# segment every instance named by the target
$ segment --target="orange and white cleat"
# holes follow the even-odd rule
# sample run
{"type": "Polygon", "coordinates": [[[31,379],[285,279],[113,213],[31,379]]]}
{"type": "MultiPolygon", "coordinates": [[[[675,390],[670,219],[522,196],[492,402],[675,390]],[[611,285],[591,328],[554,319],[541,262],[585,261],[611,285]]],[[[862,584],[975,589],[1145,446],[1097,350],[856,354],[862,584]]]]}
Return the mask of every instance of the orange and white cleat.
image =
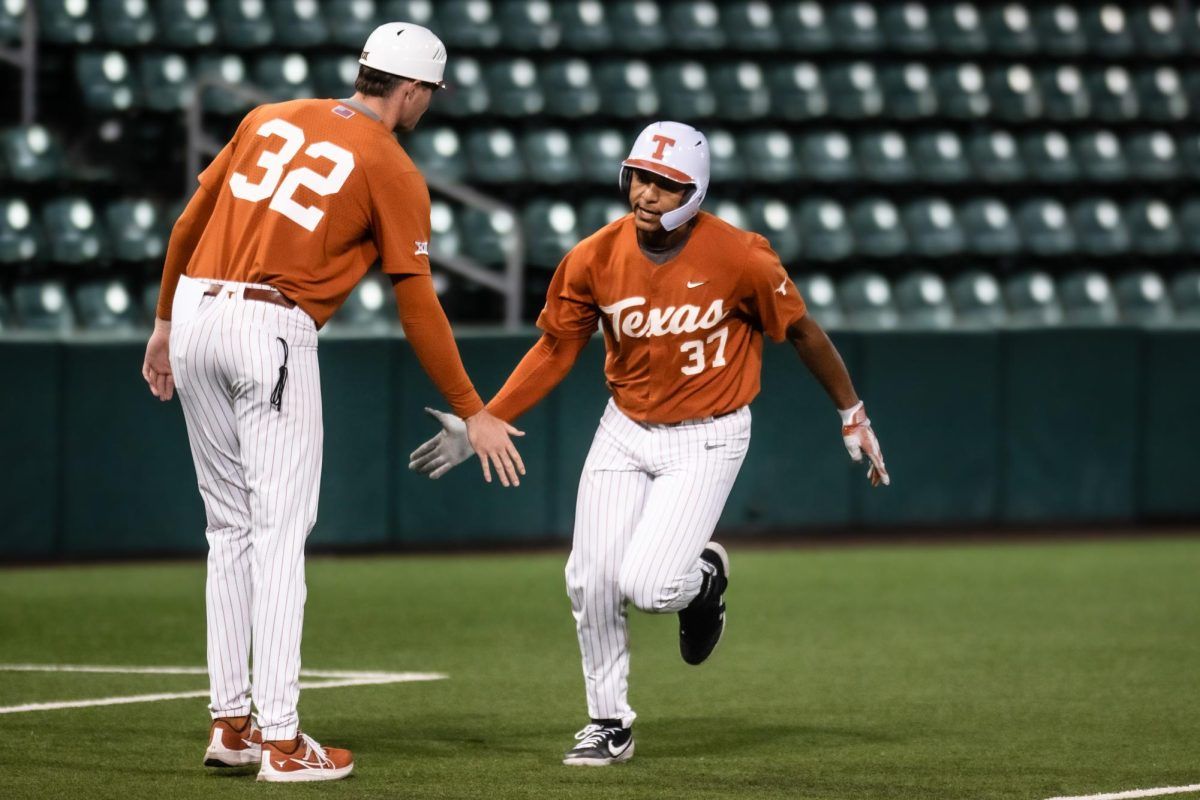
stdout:
{"type": "Polygon", "coordinates": [[[203,762],[204,766],[221,768],[236,767],[259,763],[261,759],[262,749],[262,734],[248,714],[244,717],[222,718],[214,719],[210,728],[209,743],[203,762]]]}
{"type": "Polygon", "coordinates": [[[299,733],[295,739],[263,742],[261,754],[261,767],[256,780],[272,782],[304,782],[337,780],[348,776],[354,768],[353,756],[350,750],[335,748],[324,748],[306,734],[299,733]]]}

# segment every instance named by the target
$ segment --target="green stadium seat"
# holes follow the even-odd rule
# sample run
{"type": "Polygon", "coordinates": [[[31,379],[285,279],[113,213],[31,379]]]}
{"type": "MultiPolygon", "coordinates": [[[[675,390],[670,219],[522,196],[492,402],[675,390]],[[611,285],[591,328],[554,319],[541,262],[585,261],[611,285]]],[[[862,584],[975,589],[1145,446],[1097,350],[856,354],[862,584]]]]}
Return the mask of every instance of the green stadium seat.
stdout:
{"type": "Polygon", "coordinates": [[[561,27],[554,18],[549,0],[499,0],[497,14],[501,31],[501,41],[504,46],[518,50],[529,51],[552,51],[559,47],[562,37],[561,27]]]}
{"type": "Polygon", "coordinates": [[[993,68],[988,75],[988,87],[991,98],[993,116],[1000,120],[1016,122],[1026,122],[1040,118],[1043,113],[1043,101],[1033,74],[1027,66],[1018,63],[1007,66],[993,68]]]}
{"type": "Polygon", "coordinates": [[[856,272],[840,282],[838,294],[845,313],[846,321],[852,327],[863,329],[887,329],[896,327],[900,320],[895,305],[891,285],[883,275],[873,272],[856,272]]]}
{"type": "Polygon", "coordinates": [[[954,206],[943,198],[925,198],[908,203],[903,210],[904,225],[908,233],[910,251],[922,256],[933,257],[943,257],[962,253],[966,246],[964,233],[958,221],[954,206]]]}
{"type": "Polygon", "coordinates": [[[756,63],[749,61],[719,64],[711,71],[711,81],[717,100],[719,118],[728,121],[743,121],[759,119],[767,115],[771,109],[771,99],[762,70],[756,63]]]}
{"type": "MultiPolygon", "coordinates": [[[[275,45],[284,48],[307,49],[322,46],[328,41],[330,28],[321,16],[321,9],[316,0],[272,0],[269,4],[275,31],[275,45]]],[[[351,12],[344,4],[342,8],[337,9],[337,13],[344,18],[351,12]]],[[[359,50],[365,41],[365,35],[351,46],[359,50]]]]}
{"type": "Polygon", "coordinates": [[[0,43],[16,42],[20,40],[22,36],[25,12],[28,6],[34,0],[12,0],[8,2],[0,2],[0,43]]]}
{"type": "Polygon", "coordinates": [[[610,26],[604,3],[599,0],[573,0],[569,2],[559,2],[554,4],[554,11],[557,21],[561,27],[564,44],[568,50],[581,52],[608,51],[613,45],[613,30],[610,26]]]}
{"type": "Polygon", "coordinates": [[[825,72],[825,78],[830,104],[830,114],[835,117],[850,120],[877,117],[882,113],[884,106],[883,94],[879,86],[875,69],[870,62],[863,61],[833,66],[825,72]]]}
{"type": "Polygon", "coordinates": [[[78,286],[74,293],[74,304],[76,311],[76,319],[81,329],[87,331],[129,331],[137,327],[139,314],[137,306],[128,288],[122,281],[108,279],[87,281],[78,286]]]}
{"type": "Polygon", "coordinates": [[[895,283],[893,292],[901,323],[906,327],[922,329],[948,329],[956,323],[954,309],[950,301],[946,285],[941,277],[929,271],[918,271],[905,275],[895,283]]]}
{"type": "Polygon", "coordinates": [[[1148,270],[1138,270],[1121,276],[1114,283],[1113,288],[1121,318],[1126,321],[1143,325],[1161,325],[1170,322],[1174,315],[1166,284],[1158,273],[1148,270]]]}
{"type": "Polygon", "coordinates": [[[31,210],[26,200],[20,198],[8,197],[0,199],[0,264],[23,264],[32,262],[39,254],[44,247],[31,210]]]}
{"type": "Polygon", "coordinates": [[[1170,295],[1177,319],[1192,323],[1200,322],[1200,271],[1194,270],[1189,270],[1177,275],[1170,283],[1170,295]]]}
{"type": "Polygon", "coordinates": [[[306,58],[300,53],[273,54],[262,57],[254,64],[254,80],[261,88],[279,100],[314,97],[315,93],[310,70],[306,58]]]}
{"type": "Polygon", "coordinates": [[[665,23],[673,48],[677,50],[708,51],[718,51],[725,46],[725,37],[718,7],[710,0],[677,0],[666,5],[665,23]]]}
{"type": "Polygon", "coordinates": [[[269,47],[275,40],[275,26],[263,0],[218,0],[215,11],[222,45],[237,49],[255,49],[269,47]]]}
{"type": "Polygon", "coordinates": [[[1005,307],[1000,285],[993,275],[977,270],[971,270],[955,275],[948,288],[948,295],[955,314],[956,322],[960,325],[979,326],[991,328],[1003,326],[1008,321],[1008,313],[1005,307]]]}
{"type": "Polygon", "coordinates": [[[522,215],[522,220],[526,238],[526,261],[531,265],[549,268],[555,267],[570,248],[580,240],[577,216],[574,209],[569,203],[561,201],[537,200],[526,207],[522,215]]]}
{"type": "Polygon", "coordinates": [[[156,11],[159,34],[157,44],[164,47],[196,48],[205,47],[215,44],[217,37],[217,26],[211,14],[208,0],[156,0],[152,4],[156,11]]]}
{"type": "Polygon", "coordinates": [[[836,283],[825,273],[807,273],[794,278],[794,282],[807,307],[807,311],[817,323],[827,330],[840,327],[845,324],[845,316],[838,299],[836,283]]]}
{"type": "Polygon", "coordinates": [[[883,35],[875,4],[860,0],[840,0],[832,5],[829,12],[829,22],[835,43],[839,48],[851,51],[870,53],[878,52],[883,47],[883,35]]]}
{"type": "Polygon", "coordinates": [[[145,0],[98,0],[96,4],[99,33],[99,40],[112,47],[140,47],[153,42],[156,36],[156,24],[149,5],[145,0]]]}
{"type": "Polygon", "coordinates": [[[748,217],[740,204],[734,200],[710,197],[705,200],[706,210],[731,225],[742,230],[747,230],[749,225],[748,217]]]}
{"type": "Polygon", "coordinates": [[[618,199],[608,199],[595,197],[584,201],[580,208],[578,229],[581,237],[585,237],[590,235],[606,225],[628,214],[630,210],[628,204],[622,202],[618,199]]]}
{"type": "Polygon", "coordinates": [[[693,120],[715,116],[717,108],[716,95],[711,86],[705,65],[698,61],[666,63],[655,70],[655,79],[663,115],[670,119],[693,120]]]}
{"type": "Polygon", "coordinates": [[[1184,90],[1178,71],[1171,66],[1162,66],[1151,70],[1141,70],[1136,77],[1135,83],[1140,105],[1142,119],[1160,122],[1174,122],[1183,120],[1188,116],[1190,108],[1188,98],[1184,90]]]}
{"type": "Polygon", "coordinates": [[[881,11],[881,25],[888,50],[906,53],[925,53],[933,51],[937,46],[937,42],[929,12],[925,4],[917,2],[892,2],[884,5],[881,11]]]}
{"type": "MultiPolygon", "coordinates": [[[[354,86],[360,67],[357,56],[351,55],[315,56],[310,63],[315,91],[317,96],[329,98],[344,98],[352,96],[354,92],[354,86]]],[[[440,92],[433,102],[434,106],[439,105],[442,98],[440,92]]]]}
{"type": "Polygon", "coordinates": [[[1075,65],[1063,65],[1039,71],[1038,79],[1040,91],[1043,99],[1045,115],[1048,119],[1058,121],[1075,121],[1087,119],[1092,108],[1082,72],[1075,65]]]}
{"type": "Polygon", "coordinates": [[[988,197],[971,200],[963,205],[959,214],[959,220],[964,232],[966,248],[971,253],[984,256],[1000,256],[1013,255],[1021,251],[1020,234],[1007,206],[1000,199],[988,197]]]}
{"type": "Polygon", "coordinates": [[[87,0],[38,0],[36,7],[39,37],[42,41],[66,45],[84,45],[93,42],[96,37],[95,25],[92,19],[92,8],[87,0]]]}
{"type": "Polygon", "coordinates": [[[5,295],[0,294],[0,333],[13,327],[14,322],[12,313],[10,309],[8,300],[5,295]]]}
{"type": "Polygon", "coordinates": [[[988,48],[988,41],[981,14],[977,5],[971,2],[956,2],[935,4],[932,9],[932,22],[940,47],[950,53],[962,55],[972,55],[984,53],[988,48]]]}
{"type": "Polygon", "coordinates": [[[961,140],[955,132],[945,129],[918,134],[912,142],[912,157],[917,173],[923,180],[940,183],[965,182],[971,176],[971,167],[963,148],[961,140]]]}
{"type": "Polygon", "coordinates": [[[1072,152],[1070,140],[1057,129],[1026,134],[1021,141],[1021,152],[1028,174],[1038,180],[1048,182],[1065,182],[1077,180],[1079,174],[1079,168],[1072,152]]]}
{"type": "Polygon", "coordinates": [[[1074,252],[1076,245],[1076,239],[1065,209],[1058,200],[1049,198],[1036,198],[1023,202],[1016,212],[1017,224],[1025,251],[1040,256],[1061,256],[1074,252]]]}
{"type": "Polygon", "coordinates": [[[608,10],[612,29],[621,33],[616,38],[617,46],[627,50],[641,52],[659,52],[668,46],[668,36],[658,4],[653,0],[616,0],[605,4],[608,10]]]}
{"type": "Polygon", "coordinates": [[[1033,271],[1020,274],[1007,280],[1004,285],[1004,295],[1009,311],[1009,320],[1016,325],[1042,326],[1055,326],[1062,322],[1063,314],[1054,281],[1049,274],[1039,271],[1033,271]]]}
{"type": "Polygon", "coordinates": [[[658,92],[655,86],[653,73],[646,62],[639,60],[620,61],[602,63],[595,72],[596,82],[600,90],[605,111],[615,117],[641,120],[658,116],[660,104],[658,92]]]}
{"type": "Polygon", "coordinates": [[[1016,2],[990,5],[984,14],[984,23],[991,51],[1006,56],[1026,56],[1035,52],[1038,44],[1034,23],[1029,9],[1026,5],[1016,2]]]}
{"type": "Polygon", "coordinates": [[[1134,47],[1133,36],[1124,10],[1115,3],[1105,3],[1098,6],[1089,7],[1083,10],[1084,28],[1090,52],[1108,58],[1119,58],[1132,54],[1134,47]]]}
{"type": "Polygon", "coordinates": [[[1122,66],[1111,66],[1104,69],[1092,70],[1087,77],[1088,88],[1092,99],[1093,117],[1100,120],[1110,122],[1123,122],[1137,119],[1139,112],[1138,97],[1128,71],[1122,66]]]}
{"type": "Polygon", "coordinates": [[[799,143],[801,169],[806,177],[822,182],[847,181],[854,179],[858,173],[850,139],[840,130],[812,131],[801,136],[799,143]]]}
{"type": "MultiPolygon", "coordinates": [[[[573,148],[578,159],[583,179],[608,187],[615,186],[621,161],[627,156],[630,144],[617,129],[588,127],[576,134],[573,148]]],[[[713,140],[710,133],[710,145],[713,140]]]]}
{"type": "Polygon", "coordinates": [[[581,175],[577,158],[573,150],[571,138],[566,131],[554,128],[540,128],[526,132],[522,137],[521,148],[530,178],[536,182],[548,184],[561,184],[572,183],[580,179],[581,175]]]}
{"type": "Polygon", "coordinates": [[[459,217],[460,221],[465,254],[481,263],[489,265],[499,265],[505,262],[506,254],[512,251],[516,244],[517,218],[507,211],[495,211],[487,212],[474,208],[465,208],[459,217]]]}
{"type": "Polygon", "coordinates": [[[141,90],[142,106],[157,111],[177,111],[188,105],[193,95],[193,83],[189,74],[188,62],[178,53],[159,54],[159,53],[141,55],[138,65],[141,90]]]}
{"type": "Polygon", "coordinates": [[[1082,174],[1093,180],[1106,181],[1123,181],[1128,175],[1128,167],[1123,150],[1121,139],[1108,130],[1098,130],[1081,133],[1073,140],[1082,174]]]}
{"type": "Polygon", "coordinates": [[[1047,3],[1034,4],[1034,23],[1040,51],[1052,57],[1074,57],[1084,54],[1087,49],[1087,41],[1078,9],[1070,3],[1060,2],[1055,4],[1047,3]]]}
{"type": "Polygon", "coordinates": [[[358,283],[322,331],[341,332],[358,335],[385,335],[397,329],[398,317],[394,304],[392,287],[388,278],[377,272],[371,272],[358,283]]]}
{"type": "Polygon", "coordinates": [[[735,0],[723,4],[720,13],[723,27],[726,33],[729,46],[736,50],[751,52],[772,52],[780,48],[780,36],[771,4],[762,0],[735,0]]]}
{"type": "Polygon", "coordinates": [[[1200,178],[1200,134],[1190,133],[1181,136],[1178,145],[1182,164],[1187,177],[1193,179],[1200,178]]]}
{"type": "Polygon", "coordinates": [[[500,60],[486,67],[484,71],[484,77],[488,87],[492,112],[502,116],[523,118],[541,113],[546,103],[539,85],[537,68],[532,60],[524,58],[500,60]]]}
{"type": "Polygon", "coordinates": [[[1166,131],[1154,130],[1134,133],[1127,138],[1126,147],[1131,175],[1139,180],[1160,181],[1176,180],[1182,171],[1178,150],[1174,139],[1166,131]]]}
{"type": "Polygon", "coordinates": [[[834,45],[833,33],[828,23],[823,5],[815,0],[799,0],[791,2],[783,2],[777,9],[776,20],[783,39],[782,45],[787,49],[803,53],[816,53],[831,50],[834,45]]]}
{"type": "Polygon", "coordinates": [[[991,109],[991,101],[986,89],[984,74],[977,64],[968,62],[961,64],[952,64],[938,67],[934,75],[934,83],[938,97],[938,105],[942,114],[953,119],[976,120],[985,118],[991,109]]]}
{"type": "Polygon", "coordinates": [[[467,177],[468,171],[467,158],[457,132],[452,127],[441,125],[420,126],[405,137],[402,143],[405,150],[424,174],[446,180],[461,181],[467,177]]]}
{"type": "Polygon", "coordinates": [[[596,114],[601,106],[601,98],[599,90],[594,82],[589,62],[581,58],[545,63],[541,68],[540,82],[545,98],[545,109],[548,114],[571,118],[586,117],[596,114]]]}
{"type": "Polygon", "coordinates": [[[854,253],[854,240],[844,208],[837,201],[830,198],[811,198],[801,203],[796,215],[800,223],[802,250],[805,258],[825,262],[845,260],[854,253]]]}
{"type": "Polygon", "coordinates": [[[370,34],[381,21],[377,13],[377,4],[372,0],[323,0],[320,8],[328,29],[328,40],[330,44],[346,48],[353,52],[360,51],[370,34]]]}
{"type": "Polygon", "coordinates": [[[872,257],[893,257],[903,254],[908,246],[908,238],[900,217],[899,211],[893,203],[885,198],[865,198],[857,203],[850,211],[850,219],[856,245],[856,254],[872,257]]]}
{"type": "Polygon", "coordinates": [[[64,172],[64,154],[59,138],[41,125],[33,125],[13,128],[0,132],[0,176],[18,183],[37,183],[53,180],[64,172]]]}
{"type": "Polygon", "coordinates": [[[59,280],[40,280],[19,283],[12,289],[12,303],[14,316],[20,328],[33,331],[54,332],[67,332],[73,327],[74,319],[65,285],[59,280]]]}
{"type": "Polygon", "coordinates": [[[435,198],[431,200],[430,220],[431,224],[431,247],[434,254],[440,257],[460,257],[463,252],[463,238],[458,221],[458,210],[451,204],[444,200],[435,198]]]}
{"type": "Polygon", "coordinates": [[[490,96],[479,62],[471,56],[457,56],[448,60],[445,70],[446,90],[439,92],[431,106],[433,112],[459,118],[471,118],[488,112],[491,103],[490,96]]]}
{"type": "Polygon", "coordinates": [[[824,116],[828,110],[829,102],[823,86],[821,73],[813,63],[806,61],[788,64],[781,64],[770,68],[767,74],[773,115],[785,120],[795,121],[808,120],[824,116]]]}
{"type": "Polygon", "coordinates": [[[1126,206],[1124,215],[1129,228],[1131,248],[1135,253],[1148,256],[1159,256],[1174,255],[1182,250],[1182,235],[1173,211],[1169,205],[1160,199],[1148,199],[1144,198],[1133,201],[1126,206]]]}
{"type": "MultiPolygon", "coordinates": [[[[212,79],[235,85],[243,85],[246,80],[247,74],[245,63],[240,56],[227,54],[203,54],[196,61],[194,75],[197,80],[212,79]]],[[[253,105],[251,101],[225,89],[215,86],[209,86],[201,89],[201,103],[205,109],[219,114],[232,115],[248,111],[253,105]]]]}
{"type": "Polygon", "coordinates": [[[854,150],[858,153],[859,169],[863,177],[869,180],[888,183],[897,183],[911,180],[916,172],[908,153],[907,142],[903,135],[894,130],[870,131],[857,139],[854,150]]]}
{"type": "Polygon", "coordinates": [[[739,137],[737,150],[746,156],[743,160],[746,177],[753,181],[776,183],[792,181],[800,177],[800,164],[792,137],[787,132],[777,129],[749,131],[739,137]]]}
{"type": "MultiPolygon", "coordinates": [[[[1183,248],[1192,255],[1200,254],[1200,198],[1193,198],[1184,202],[1180,208],[1179,215],[1180,228],[1183,232],[1183,248]]],[[[4,235],[0,232],[0,242],[4,235]]]]}
{"type": "MultiPolygon", "coordinates": [[[[474,50],[488,50],[498,47],[502,40],[501,27],[496,15],[497,10],[489,0],[446,0],[438,3],[437,19],[441,24],[436,26],[437,32],[449,48],[464,48],[474,50]]],[[[407,17],[394,17],[405,21],[407,17]]]]}
{"type": "Polygon", "coordinates": [[[1175,9],[1180,7],[1163,2],[1141,7],[1136,7],[1130,11],[1131,17],[1130,22],[1138,54],[1152,58],[1164,58],[1178,55],[1183,52],[1184,40],[1184,30],[1175,9]]]}
{"type": "Polygon", "coordinates": [[[62,264],[73,264],[90,263],[99,259],[105,252],[105,242],[101,225],[90,202],[81,197],[67,196],[48,201],[42,208],[42,229],[51,234],[48,244],[48,256],[51,261],[62,264]]]}
{"type": "Polygon", "coordinates": [[[1128,252],[1130,248],[1130,232],[1123,219],[1121,209],[1114,201],[1106,198],[1088,198],[1077,203],[1072,210],[1072,220],[1077,236],[1079,249],[1087,254],[1099,256],[1109,256],[1128,252]]]}
{"type": "Polygon", "coordinates": [[[786,203],[778,199],[772,198],[754,197],[745,204],[745,213],[747,228],[766,237],[784,265],[798,261],[801,253],[800,235],[792,211],[786,203]]]}
{"type": "Polygon", "coordinates": [[[1024,180],[1026,174],[1024,164],[1020,158],[1016,139],[1007,131],[999,130],[974,133],[967,141],[966,147],[973,174],[987,182],[1002,183],[1024,180]]]}
{"type": "Polygon", "coordinates": [[[84,105],[90,109],[103,112],[124,111],[134,107],[137,100],[136,89],[128,62],[123,54],[117,51],[102,52],[80,52],[76,59],[76,76],[83,93],[84,105]]]}
{"type": "Polygon", "coordinates": [[[937,97],[929,71],[923,64],[914,62],[903,65],[898,65],[884,69],[880,79],[884,100],[884,113],[887,117],[900,120],[922,119],[935,115],[937,111],[937,97]]]}
{"type": "Polygon", "coordinates": [[[518,151],[517,142],[511,132],[503,128],[492,127],[472,130],[467,136],[467,152],[472,174],[476,180],[486,183],[518,183],[526,178],[525,166],[518,151]]]}
{"type": "Polygon", "coordinates": [[[1113,325],[1119,320],[1119,313],[1112,285],[1104,274],[1094,270],[1085,270],[1068,275],[1059,280],[1058,293],[1063,311],[1063,323],[1076,325],[1113,325]]]}
{"type": "Polygon", "coordinates": [[[166,240],[162,233],[163,226],[159,218],[159,213],[154,203],[144,199],[124,199],[108,204],[105,210],[105,226],[111,253],[116,260],[131,262],[141,262],[161,259],[166,249],[166,240]]]}
{"type": "Polygon", "coordinates": [[[443,27],[435,16],[433,0],[377,0],[377,10],[376,17],[379,22],[394,21],[409,21],[437,31],[440,35],[444,35],[443,27]]]}

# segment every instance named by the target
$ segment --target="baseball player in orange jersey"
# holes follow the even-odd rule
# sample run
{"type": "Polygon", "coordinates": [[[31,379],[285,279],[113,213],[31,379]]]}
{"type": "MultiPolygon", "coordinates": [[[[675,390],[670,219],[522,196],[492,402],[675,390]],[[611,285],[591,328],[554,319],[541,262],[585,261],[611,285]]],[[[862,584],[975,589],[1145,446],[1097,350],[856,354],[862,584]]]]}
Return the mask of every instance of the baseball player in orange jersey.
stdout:
{"type": "MultiPolygon", "coordinates": [[[[567,765],[603,765],[629,760],[635,751],[631,727],[636,715],[627,700],[629,662],[626,602],[646,612],[679,612],[681,657],[689,664],[702,664],[723,636],[729,560],[723,546],[710,540],[750,442],[750,403],[759,391],[763,335],[789,341],[840,410],[844,443],[855,462],[867,455],[871,485],[889,484],[879,445],[842,360],[823,330],[807,316],[804,301],[765,239],[698,210],[709,183],[708,145],[702,133],[685,124],[659,121],[640,133],[618,175],[633,212],[603,228],[571,249],[556,269],[538,325],[544,332],[487,408],[511,422],[548,394],[568,372],[598,325],[603,331],[607,353],[605,372],[612,396],[600,422],[580,479],[572,549],[565,573],[581,650],[590,720],[563,759],[567,765]]],[[[410,468],[437,478],[473,452],[460,419],[432,409],[444,430],[412,453],[410,468]]]]}
{"type": "Polygon", "coordinates": [[[450,328],[433,288],[428,257],[430,199],[425,182],[392,133],[414,128],[441,83],[447,54],[441,41],[427,29],[409,23],[390,23],[375,30],[366,43],[352,99],[304,100],[261,106],[247,114],[234,136],[199,178],[200,186],[172,231],[153,331],[142,371],[154,395],[167,401],[178,388],[207,519],[207,650],[213,721],[204,763],[212,767],[260,763],[260,781],[315,781],[342,778],[354,768],[349,750],[322,747],[299,730],[297,710],[301,636],[305,595],[303,545],[316,520],[323,437],[316,334],[378,258],[391,279],[407,338],[431,379],[466,425],[488,481],[493,465],[503,485],[516,485],[524,466],[508,435],[519,432],[485,410],[462,365],[450,328]]]}

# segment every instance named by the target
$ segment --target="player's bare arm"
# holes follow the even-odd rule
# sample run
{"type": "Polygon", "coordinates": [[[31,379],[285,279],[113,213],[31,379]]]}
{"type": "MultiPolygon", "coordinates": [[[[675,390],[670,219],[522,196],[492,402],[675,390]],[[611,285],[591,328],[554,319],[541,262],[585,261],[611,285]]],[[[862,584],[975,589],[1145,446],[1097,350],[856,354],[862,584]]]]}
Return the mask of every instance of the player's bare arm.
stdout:
{"type": "Polygon", "coordinates": [[[859,463],[865,453],[869,462],[868,477],[873,486],[890,485],[890,477],[885,467],[878,440],[866,415],[864,406],[854,389],[850,376],[838,351],[822,328],[806,313],[788,328],[787,336],[803,362],[834,402],[843,419],[843,440],[853,460],[859,463]]]}

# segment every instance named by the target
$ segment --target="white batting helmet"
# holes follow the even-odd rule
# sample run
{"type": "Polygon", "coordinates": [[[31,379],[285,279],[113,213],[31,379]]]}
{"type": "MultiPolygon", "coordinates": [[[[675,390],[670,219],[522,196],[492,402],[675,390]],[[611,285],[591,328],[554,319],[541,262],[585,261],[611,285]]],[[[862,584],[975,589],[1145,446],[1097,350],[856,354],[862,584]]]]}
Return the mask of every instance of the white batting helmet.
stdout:
{"type": "Polygon", "coordinates": [[[442,82],[447,56],[444,44],[431,30],[416,24],[407,22],[390,22],[377,27],[369,36],[359,59],[359,63],[377,70],[394,75],[444,86],[442,82]]]}
{"type": "Polygon", "coordinates": [[[709,148],[705,135],[691,126],[679,122],[661,121],[647,126],[636,139],[627,158],[622,162],[619,178],[621,189],[628,196],[630,181],[629,169],[643,169],[682,184],[691,184],[694,188],[685,197],[685,201],[680,207],[662,215],[661,224],[667,230],[674,230],[695,216],[706,194],[709,183],[709,148]]]}

